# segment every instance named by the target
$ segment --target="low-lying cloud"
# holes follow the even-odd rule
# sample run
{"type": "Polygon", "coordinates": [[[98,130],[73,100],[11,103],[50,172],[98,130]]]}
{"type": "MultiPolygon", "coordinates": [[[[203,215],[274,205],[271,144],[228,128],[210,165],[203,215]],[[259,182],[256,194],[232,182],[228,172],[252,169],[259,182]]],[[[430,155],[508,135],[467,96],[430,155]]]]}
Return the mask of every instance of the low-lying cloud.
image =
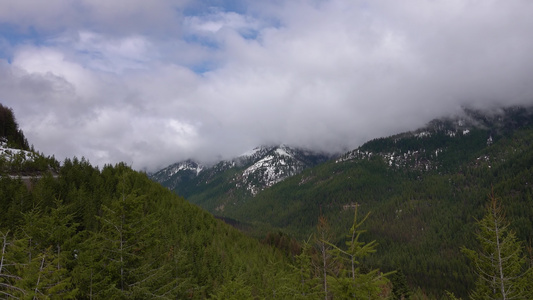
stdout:
{"type": "Polygon", "coordinates": [[[124,161],[139,169],[155,170],[182,159],[194,158],[206,161],[235,156],[260,144],[284,143],[328,151],[349,150],[372,138],[415,129],[436,117],[456,113],[465,105],[479,107],[498,105],[533,104],[533,36],[529,33],[533,25],[533,3],[526,1],[411,1],[408,5],[394,1],[280,1],[272,2],[243,1],[236,12],[222,2],[216,8],[184,1],[128,2],[128,10],[121,10],[119,3],[83,1],[76,7],[69,1],[57,0],[45,9],[14,4],[9,12],[0,13],[0,20],[16,32],[0,40],[0,102],[14,109],[20,125],[37,149],[58,158],[82,156],[99,165],[124,161]]]}

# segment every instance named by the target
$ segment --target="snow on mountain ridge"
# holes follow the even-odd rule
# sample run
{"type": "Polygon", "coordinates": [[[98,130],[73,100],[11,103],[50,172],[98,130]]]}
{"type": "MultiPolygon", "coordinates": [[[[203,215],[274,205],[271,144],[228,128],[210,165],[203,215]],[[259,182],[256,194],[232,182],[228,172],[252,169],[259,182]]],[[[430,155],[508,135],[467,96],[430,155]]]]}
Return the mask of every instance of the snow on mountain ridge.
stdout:
{"type": "Polygon", "coordinates": [[[195,185],[199,186],[213,182],[218,176],[229,169],[236,168],[237,172],[233,175],[230,181],[237,188],[243,188],[253,195],[257,194],[261,190],[283,180],[300,172],[304,169],[313,165],[318,161],[324,161],[328,159],[327,155],[318,154],[308,150],[302,150],[282,144],[274,146],[261,146],[246,152],[231,160],[225,160],[209,167],[198,164],[190,160],[183,162],[174,164],[152,175],[151,178],[159,182],[172,189],[174,189],[180,185],[183,180],[182,177],[192,178],[197,177],[195,185]],[[196,174],[186,173],[180,173],[185,170],[197,170],[196,174]]]}
{"type": "Polygon", "coordinates": [[[242,177],[248,190],[254,195],[263,188],[271,186],[276,183],[279,182],[288,177],[294,175],[305,168],[305,164],[302,162],[296,159],[292,155],[288,153],[289,150],[285,147],[280,146],[271,151],[270,154],[264,157],[243,171],[242,177]]]}
{"type": "Polygon", "coordinates": [[[276,153],[277,153],[282,156],[286,156],[293,157],[291,154],[287,153],[286,149],[284,148],[280,148],[282,147],[276,149],[276,153]]]}
{"type": "Polygon", "coordinates": [[[257,147],[244,153],[238,156],[239,157],[249,157],[253,156],[261,150],[261,147],[257,147]]]}
{"type": "Polygon", "coordinates": [[[197,175],[202,171],[204,167],[202,165],[192,161],[188,160],[188,161],[178,163],[172,166],[174,166],[169,171],[169,175],[171,176],[181,171],[186,170],[190,170],[196,172],[196,176],[197,175]]]}

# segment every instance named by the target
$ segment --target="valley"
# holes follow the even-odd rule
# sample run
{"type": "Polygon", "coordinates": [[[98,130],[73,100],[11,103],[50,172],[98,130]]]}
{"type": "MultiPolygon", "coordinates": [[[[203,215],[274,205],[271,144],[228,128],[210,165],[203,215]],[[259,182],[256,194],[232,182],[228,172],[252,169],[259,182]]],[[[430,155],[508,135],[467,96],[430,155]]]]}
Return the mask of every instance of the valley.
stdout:
{"type": "MultiPolygon", "coordinates": [[[[437,295],[448,289],[464,297],[473,288],[475,276],[470,272],[467,260],[459,251],[462,246],[473,247],[474,220],[481,218],[491,189],[500,198],[518,238],[528,243],[533,239],[533,217],[532,182],[533,150],[531,143],[533,139],[533,118],[530,110],[514,107],[491,114],[468,110],[460,118],[445,118],[433,121],[426,128],[370,141],[358,148],[295,174],[255,194],[236,194],[230,187],[222,190],[221,186],[232,186],[230,177],[220,177],[216,185],[193,182],[196,193],[187,194],[186,198],[214,214],[249,224],[247,233],[262,239],[270,232],[279,230],[299,241],[304,241],[315,230],[319,217],[323,215],[329,220],[337,243],[343,244],[345,228],[349,227],[354,207],[358,206],[363,213],[371,213],[364,228],[369,232],[365,239],[378,241],[378,254],[367,259],[366,264],[388,271],[401,269],[412,287],[418,287],[428,293],[437,295]],[[222,209],[212,202],[225,204],[222,209]]],[[[189,181],[176,186],[172,189],[179,194],[192,188],[189,181]]]]}
{"type": "MultiPolygon", "coordinates": [[[[494,112],[466,110],[462,116],[438,119],[417,130],[375,139],[343,154],[327,154],[285,145],[263,146],[232,159],[208,165],[192,160],[178,162],[153,174],[138,172],[123,163],[94,167],[84,158],[65,159],[61,164],[52,156],[45,157],[24,144],[16,144],[3,136],[0,172],[0,210],[4,212],[0,221],[0,240],[1,244],[0,293],[12,298],[106,299],[110,298],[215,299],[321,299],[325,298],[412,299],[448,299],[463,298],[485,291],[476,270],[490,270],[491,263],[476,267],[477,254],[491,250],[484,241],[492,238],[486,224],[491,216],[501,221],[507,260],[513,261],[512,282],[521,289],[512,293],[526,299],[532,294],[533,233],[533,109],[522,107],[507,107],[494,112]]],[[[23,133],[14,126],[18,140],[25,141],[23,133]]]]}

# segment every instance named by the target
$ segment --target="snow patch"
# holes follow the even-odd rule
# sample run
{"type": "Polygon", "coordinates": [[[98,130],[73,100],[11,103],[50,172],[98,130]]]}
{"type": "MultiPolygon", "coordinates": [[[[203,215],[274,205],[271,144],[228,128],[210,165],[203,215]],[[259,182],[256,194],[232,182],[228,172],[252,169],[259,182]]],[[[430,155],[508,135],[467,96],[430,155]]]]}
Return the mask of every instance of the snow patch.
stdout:
{"type": "Polygon", "coordinates": [[[456,133],[456,132],[448,130],[446,133],[447,136],[451,137],[455,137],[456,133]]]}
{"type": "Polygon", "coordinates": [[[256,147],[258,148],[255,148],[244,153],[238,156],[241,157],[250,157],[254,155],[260,151],[261,149],[261,147],[256,147]]]}
{"type": "Polygon", "coordinates": [[[22,162],[29,161],[33,161],[36,156],[36,154],[32,152],[24,150],[12,148],[7,147],[7,140],[1,138],[0,143],[0,156],[2,156],[6,158],[10,162],[19,157],[22,158],[22,162]]]}
{"type": "Polygon", "coordinates": [[[291,157],[293,156],[288,153],[287,152],[285,149],[281,148],[277,148],[276,151],[276,153],[280,155],[281,156],[286,156],[291,157]]]}
{"type": "Polygon", "coordinates": [[[427,137],[431,136],[431,133],[427,131],[425,131],[415,134],[415,138],[416,137],[420,138],[427,137]]]}

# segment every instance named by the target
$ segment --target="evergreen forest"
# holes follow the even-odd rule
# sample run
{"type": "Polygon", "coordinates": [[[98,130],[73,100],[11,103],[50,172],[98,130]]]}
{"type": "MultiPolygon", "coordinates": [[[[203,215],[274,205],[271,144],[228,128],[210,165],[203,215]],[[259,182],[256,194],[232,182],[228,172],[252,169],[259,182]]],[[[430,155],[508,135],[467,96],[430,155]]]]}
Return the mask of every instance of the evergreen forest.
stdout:
{"type": "Polygon", "coordinates": [[[476,220],[482,219],[491,194],[499,198],[510,226],[525,253],[529,266],[533,265],[533,186],[533,116],[531,108],[509,107],[496,112],[485,112],[465,109],[466,119],[445,118],[433,121],[419,130],[373,140],[337,158],[289,178],[259,193],[254,197],[225,192],[231,183],[217,178],[201,191],[186,198],[215,214],[233,222],[250,235],[259,238],[278,236],[276,243],[283,249],[288,249],[287,240],[305,241],[314,231],[321,215],[331,221],[332,239],[337,246],[346,243],[345,228],[350,227],[354,208],[358,207],[361,214],[371,213],[365,224],[366,234],[361,237],[368,242],[377,241],[377,253],[366,257],[361,263],[368,269],[379,268],[384,272],[396,271],[404,277],[410,291],[424,297],[444,297],[449,292],[466,299],[475,287],[478,276],[473,270],[471,261],[461,251],[461,247],[475,249],[479,243],[474,237],[477,229],[476,220]],[[215,209],[221,203],[226,204],[223,211],[215,209]],[[224,183],[212,187],[218,180],[224,183]],[[286,237],[280,242],[280,236],[286,237]]]}
{"type": "MultiPolygon", "coordinates": [[[[24,150],[36,154],[31,158],[2,160],[0,172],[0,299],[400,299],[533,299],[533,248],[533,205],[531,185],[533,181],[533,129],[524,110],[516,109],[496,128],[479,128],[452,138],[436,128],[430,137],[398,136],[373,140],[357,150],[292,177],[227,210],[217,217],[122,163],[97,168],[84,158],[65,159],[61,164],[52,156],[47,157],[34,151],[18,128],[12,110],[2,107],[4,129],[2,137],[10,148],[24,150]],[[415,153],[397,164],[390,163],[385,153],[415,153]]],[[[445,121],[432,127],[448,126],[445,121]]]]}
{"type": "MultiPolygon", "coordinates": [[[[367,246],[356,238],[348,247],[334,248],[332,242],[328,240],[329,230],[325,219],[317,230],[323,237],[314,236],[303,246],[296,242],[292,248],[294,255],[289,255],[268,243],[250,237],[149,179],[144,173],[135,171],[125,164],[107,165],[100,169],[91,165],[86,159],[72,158],[59,163],[54,158],[31,152],[36,155],[21,160],[5,159],[0,176],[0,299],[281,299],[316,299],[359,295],[376,299],[391,295],[392,286],[386,275],[378,270],[363,271],[354,264],[373,251],[374,244],[367,246]],[[43,163],[36,168],[28,168],[33,157],[43,163]]],[[[7,142],[9,153],[30,148],[7,142]]],[[[356,232],[357,227],[346,228],[347,234],[356,232]]],[[[11,125],[22,134],[13,117],[11,125]]]]}

